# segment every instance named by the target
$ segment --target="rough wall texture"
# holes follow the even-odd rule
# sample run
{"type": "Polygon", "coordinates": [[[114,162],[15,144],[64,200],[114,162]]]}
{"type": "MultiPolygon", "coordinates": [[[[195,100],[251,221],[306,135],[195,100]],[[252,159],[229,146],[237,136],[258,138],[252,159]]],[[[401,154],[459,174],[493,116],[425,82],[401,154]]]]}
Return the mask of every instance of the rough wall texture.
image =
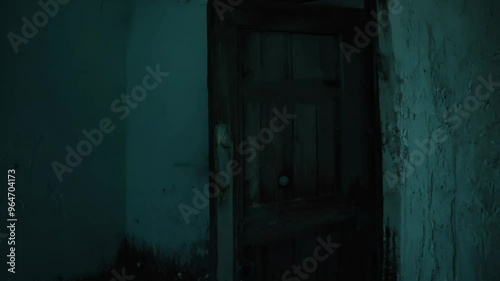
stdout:
{"type": "Polygon", "coordinates": [[[404,9],[400,14],[391,16],[390,25],[379,35],[380,58],[379,63],[381,116],[383,133],[384,205],[386,232],[386,280],[500,280],[499,260],[500,254],[499,166],[494,160],[500,138],[500,83],[494,83],[496,91],[490,92],[492,84],[485,81],[500,81],[500,2],[496,1],[399,1],[404,9]]]}

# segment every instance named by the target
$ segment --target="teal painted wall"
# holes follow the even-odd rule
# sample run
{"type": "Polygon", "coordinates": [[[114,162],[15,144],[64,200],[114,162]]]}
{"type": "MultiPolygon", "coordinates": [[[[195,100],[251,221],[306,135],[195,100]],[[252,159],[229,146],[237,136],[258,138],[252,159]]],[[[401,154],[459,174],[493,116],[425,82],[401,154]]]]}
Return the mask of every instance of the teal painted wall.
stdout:
{"type": "Polygon", "coordinates": [[[199,210],[199,214],[190,216],[187,224],[179,209],[179,203],[193,206],[194,188],[201,190],[208,181],[208,108],[207,77],[206,1],[194,0],[192,1],[139,1],[135,2],[127,49],[127,80],[129,89],[142,82],[145,65],[160,65],[161,71],[171,73],[130,115],[127,121],[127,233],[161,246],[185,258],[194,259],[203,258],[207,255],[206,248],[194,249],[197,257],[190,255],[193,245],[202,244],[208,239],[208,207],[199,210]]]}
{"type": "MultiPolygon", "coordinates": [[[[11,2],[3,4],[2,45],[2,115],[6,126],[0,140],[3,148],[1,161],[3,170],[17,164],[17,214],[19,221],[16,230],[16,280],[53,280],[59,276],[66,279],[98,272],[115,258],[120,242],[127,236],[161,249],[162,253],[182,261],[205,259],[207,255],[206,242],[208,238],[208,208],[202,210],[186,224],[178,208],[179,203],[192,204],[193,186],[201,189],[208,180],[208,130],[206,34],[206,6],[203,1],[157,1],[101,0],[81,1],[74,0],[58,7],[33,37],[14,47],[9,40],[10,32],[23,36],[23,16],[33,22],[33,15],[43,9],[34,1],[11,2]],[[97,129],[104,118],[108,118],[113,131],[104,134],[101,142],[73,168],[66,163],[66,145],[77,151],[78,143],[87,139],[81,130],[97,129]],[[158,66],[171,74],[124,116],[122,94],[130,95],[136,85],[142,85],[148,66],[154,69],[158,66]],[[72,168],[71,172],[61,173],[61,183],[52,166],[54,161],[72,168]]],[[[4,254],[7,245],[4,239],[0,245],[4,254]]],[[[2,192],[2,209],[7,202],[2,192]]],[[[2,210],[2,225],[7,217],[2,210]]],[[[5,255],[1,254],[1,262],[5,264],[5,255]]]]}
{"type": "MultiPolygon", "coordinates": [[[[54,280],[58,275],[65,278],[99,270],[101,266],[113,258],[120,242],[126,231],[126,123],[121,123],[110,110],[110,104],[126,87],[126,52],[128,29],[128,7],[121,0],[107,0],[100,12],[100,1],[78,1],[74,0],[61,7],[27,44],[20,44],[17,55],[9,42],[7,35],[11,31],[22,37],[22,16],[32,20],[34,14],[42,9],[35,1],[9,1],[2,4],[1,46],[2,62],[2,108],[1,113],[4,126],[1,135],[1,165],[3,173],[13,164],[17,164],[16,193],[16,214],[18,218],[16,230],[16,273],[11,280],[54,280]],[[101,119],[107,117],[112,119],[116,130],[104,136],[101,144],[92,150],[71,173],[65,173],[61,184],[50,165],[54,161],[65,163],[66,145],[76,149],[78,143],[85,139],[81,131],[97,128],[101,119]]],[[[1,279],[8,280],[5,262],[6,244],[4,239],[0,245],[2,266],[1,279]]],[[[2,189],[1,232],[5,232],[6,207],[5,194],[2,189]]]]}
{"type": "Polygon", "coordinates": [[[500,105],[498,83],[495,93],[487,92],[479,76],[487,79],[491,75],[493,81],[500,81],[499,38],[500,23],[498,19],[500,8],[498,1],[401,1],[403,11],[397,15],[391,15],[390,25],[380,35],[381,62],[379,70],[380,97],[384,150],[384,171],[399,175],[399,179],[386,177],[384,183],[384,220],[390,235],[386,235],[386,256],[390,264],[388,280],[500,280],[498,261],[500,257],[500,217],[498,213],[500,170],[495,158],[500,140],[499,119],[500,105]],[[423,143],[434,135],[437,142],[431,151],[428,144],[423,143]],[[480,92],[476,92],[478,85],[483,85],[480,92]],[[452,113],[443,116],[450,108],[452,113]],[[462,110],[455,111],[455,105],[462,110]]]}

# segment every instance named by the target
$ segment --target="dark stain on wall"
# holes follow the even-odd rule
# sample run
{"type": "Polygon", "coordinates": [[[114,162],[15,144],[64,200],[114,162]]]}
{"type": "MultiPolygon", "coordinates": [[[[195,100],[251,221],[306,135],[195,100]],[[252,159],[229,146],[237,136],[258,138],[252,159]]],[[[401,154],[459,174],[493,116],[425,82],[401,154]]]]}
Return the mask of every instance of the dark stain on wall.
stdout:
{"type": "Polygon", "coordinates": [[[126,238],[122,241],[113,264],[103,265],[101,271],[95,274],[73,279],[65,279],[58,277],[55,281],[99,281],[124,280],[171,281],[201,281],[208,280],[208,270],[207,266],[208,262],[206,256],[200,255],[200,251],[205,251],[207,248],[207,241],[200,241],[191,245],[190,248],[191,253],[189,261],[185,263],[179,262],[180,258],[176,254],[160,248],[152,246],[144,241],[139,241],[134,238],[126,238]]]}
{"type": "Polygon", "coordinates": [[[399,250],[396,240],[397,236],[396,231],[388,226],[386,226],[384,236],[384,262],[383,281],[397,281],[399,274],[399,250]]]}

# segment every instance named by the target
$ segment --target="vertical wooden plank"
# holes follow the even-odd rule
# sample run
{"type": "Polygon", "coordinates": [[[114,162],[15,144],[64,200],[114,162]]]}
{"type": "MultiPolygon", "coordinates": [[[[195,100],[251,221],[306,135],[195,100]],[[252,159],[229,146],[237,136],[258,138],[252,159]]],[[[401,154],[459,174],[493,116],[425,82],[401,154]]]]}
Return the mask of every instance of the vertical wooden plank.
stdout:
{"type": "MultiPolygon", "coordinates": [[[[372,118],[369,113],[371,109],[367,107],[368,89],[373,86],[368,84],[369,80],[366,70],[367,47],[359,54],[353,54],[348,62],[344,57],[342,61],[342,87],[343,91],[342,104],[342,145],[350,144],[357,149],[342,149],[342,188],[345,194],[349,196],[351,200],[355,201],[359,208],[366,211],[369,217],[375,213],[373,209],[367,208],[371,201],[375,199],[374,189],[369,182],[371,175],[370,161],[365,160],[369,153],[368,147],[371,141],[368,134],[368,124],[372,118]]],[[[360,272],[355,269],[361,267],[369,270],[369,262],[373,257],[371,253],[375,253],[375,249],[369,238],[370,232],[355,229],[358,224],[353,223],[343,229],[343,236],[344,246],[342,251],[341,279],[352,278],[359,280],[370,280],[375,278],[366,276],[366,272],[360,272]],[[357,267],[348,266],[353,264],[357,267]]],[[[355,30],[343,34],[343,41],[351,45],[355,34],[355,30]]]]}
{"type": "MultiPolygon", "coordinates": [[[[261,81],[261,37],[260,32],[245,32],[243,36],[242,49],[242,66],[241,79],[245,81],[261,81]]],[[[246,154],[243,161],[244,167],[244,202],[243,207],[247,207],[260,202],[260,151],[255,149],[255,155],[246,154]]],[[[243,141],[248,143],[248,137],[257,136],[260,129],[260,103],[243,97],[244,109],[243,123],[244,128],[243,141]]],[[[263,257],[261,245],[249,245],[251,270],[254,270],[249,274],[256,280],[263,280],[263,257]]]]}
{"type": "MultiPolygon", "coordinates": [[[[342,149],[342,189],[346,194],[355,193],[351,189],[351,185],[361,184],[366,186],[369,175],[365,158],[368,139],[367,128],[367,117],[366,113],[369,109],[366,106],[366,99],[367,87],[366,83],[367,79],[364,66],[365,52],[358,54],[353,54],[348,62],[344,57],[342,60],[342,96],[341,135],[343,144],[348,144],[357,149],[342,149]]],[[[351,44],[356,31],[352,31],[343,35],[343,39],[346,43],[351,44]]]]}
{"type": "Polygon", "coordinates": [[[289,104],[278,102],[269,102],[261,105],[261,139],[269,139],[268,143],[262,143],[262,154],[261,176],[263,193],[266,195],[263,198],[264,202],[277,202],[292,199],[293,191],[291,182],[286,186],[280,185],[279,178],[283,175],[293,180],[293,167],[292,146],[293,130],[292,123],[285,124],[279,119],[275,122],[276,119],[274,111],[276,110],[282,112],[285,105],[288,113],[291,113],[289,104]],[[274,132],[271,128],[271,122],[282,129],[280,132],[274,132]]]}
{"type": "MultiPolygon", "coordinates": [[[[241,239],[244,229],[243,219],[244,217],[244,176],[241,172],[244,168],[244,155],[238,152],[233,144],[232,148],[233,152],[232,164],[236,164],[238,172],[237,174],[232,171],[230,166],[226,165],[226,169],[232,174],[233,182],[233,222],[235,229],[233,230],[234,236],[234,251],[233,260],[234,269],[233,280],[240,280],[245,273],[243,267],[248,268],[248,264],[245,259],[244,255],[244,246],[241,239]]],[[[231,112],[231,120],[232,138],[237,144],[241,143],[244,134],[243,130],[244,122],[244,106],[242,93],[238,92],[239,78],[239,74],[242,70],[243,59],[240,51],[242,46],[243,34],[237,27],[235,33],[236,41],[234,45],[236,49],[234,52],[236,63],[235,72],[232,76],[235,86],[231,94],[230,102],[231,112]]]]}
{"type": "Polygon", "coordinates": [[[255,245],[254,248],[254,265],[255,270],[254,274],[255,278],[255,281],[264,281],[264,269],[263,256],[263,246],[261,245],[255,245]]]}
{"type": "Polygon", "coordinates": [[[340,194],[342,193],[342,175],[341,171],[342,167],[342,123],[342,100],[340,103],[336,103],[334,114],[334,123],[335,129],[334,137],[335,139],[334,148],[335,162],[334,160],[335,174],[335,193],[340,194]]]}
{"type": "MultiPolygon", "coordinates": [[[[358,102],[357,93],[352,90],[353,83],[358,83],[361,81],[352,75],[352,61],[348,62],[344,57],[341,62],[342,80],[342,84],[341,133],[341,138],[342,145],[349,144],[353,147],[358,147],[358,140],[355,139],[355,128],[359,126],[360,121],[355,110],[358,102]]],[[[341,160],[342,158],[341,168],[342,180],[341,184],[342,192],[346,197],[349,193],[349,184],[355,176],[356,160],[358,157],[358,152],[351,149],[342,149],[341,160]]],[[[349,264],[355,264],[357,261],[352,251],[350,243],[350,237],[345,237],[348,239],[343,239],[342,249],[338,250],[342,254],[342,258],[339,262],[339,277],[342,279],[347,278],[351,279],[351,272],[349,264]]],[[[353,38],[351,33],[342,34],[342,42],[353,45],[353,38]]],[[[345,229],[342,233],[342,239],[345,235],[345,229]]],[[[356,53],[353,57],[357,55],[356,53]]]]}
{"type": "MultiPolygon", "coordinates": [[[[289,190],[280,188],[278,182],[279,177],[291,162],[291,123],[281,132],[273,132],[273,140],[266,144],[261,153],[261,197],[264,202],[274,202],[282,200],[290,196],[289,190]]],[[[261,34],[261,79],[264,81],[269,81],[290,80],[289,46],[290,35],[286,33],[272,32],[266,32],[261,34]]],[[[264,264],[263,280],[280,280],[284,271],[290,267],[293,261],[293,239],[288,239],[264,246],[263,256],[264,264]]],[[[269,132],[271,119],[275,115],[271,112],[276,106],[280,113],[283,109],[281,103],[266,103],[261,105],[261,127],[262,137],[266,138],[264,130],[269,132]]]]}
{"type": "MultiPolygon", "coordinates": [[[[273,202],[287,196],[285,191],[279,188],[278,180],[282,172],[286,165],[284,162],[284,154],[290,153],[287,147],[288,140],[286,135],[288,131],[286,127],[284,132],[272,133],[271,141],[267,143],[261,143],[261,194],[263,202],[273,202]]],[[[262,60],[261,79],[264,81],[289,80],[289,35],[285,33],[271,32],[267,32],[261,34],[261,56],[262,60]]],[[[280,104],[271,102],[261,104],[261,132],[260,139],[269,139],[270,122],[273,115],[272,110],[280,104]]],[[[281,111],[282,107],[277,110],[281,111]]]]}
{"type": "MultiPolygon", "coordinates": [[[[303,104],[295,104],[295,111],[296,117],[293,130],[294,182],[294,198],[302,198],[313,197],[317,195],[317,128],[317,117],[316,106],[303,104]]],[[[316,245],[315,238],[316,234],[305,234],[294,238],[294,261],[296,265],[301,266],[303,273],[307,276],[307,280],[317,281],[317,277],[318,263],[315,267],[310,261],[305,261],[305,259],[313,256],[313,252],[316,245]]]]}
{"type": "MultiPolygon", "coordinates": [[[[214,40],[211,47],[213,59],[211,94],[211,130],[213,130],[212,141],[214,147],[213,156],[213,165],[215,174],[226,170],[228,163],[233,160],[233,131],[239,128],[231,128],[233,124],[232,112],[233,98],[236,93],[237,77],[237,36],[237,29],[233,27],[224,27],[219,24],[214,24],[214,40]]],[[[236,264],[237,258],[235,230],[239,227],[235,224],[235,198],[232,173],[230,176],[230,181],[228,185],[222,188],[218,196],[211,201],[216,211],[216,221],[212,223],[216,230],[216,278],[220,281],[233,281],[237,276],[236,264]]]]}
{"type": "Polygon", "coordinates": [[[338,80],[338,75],[339,65],[336,36],[328,35],[300,34],[292,34],[293,54],[293,75],[294,79],[323,79],[338,80]]]}
{"type": "MultiPolygon", "coordinates": [[[[340,113],[338,102],[333,101],[318,106],[318,187],[320,196],[336,192],[338,181],[338,161],[340,157],[339,153],[340,133],[337,117],[340,113]]],[[[323,71],[326,77],[331,77],[335,80],[339,79],[340,70],[338,40],[338,36],[321,36],[319,41],[320,67],[323,71]]]]}
{"type": "MultiPolygon", "coordinates": [[[[301,181],[305,185],[314,185],[306,170],[302,172],[296,171],[297,189],[297,196],[325,195],[333,191],[335,180],[335,149],[336,145],[335,122],[335,107],[333,101],[319,106],[315,115],[312,107],[297,106],[297,114],[309,116],[303,123],[298,119],[296,129],[299,133],[295,138],[294,150],[296,163],[300,163],[318,173],[317,192],[306,187],[301,188],[301,181]],[[307,131],[300,133],[301,127],[314,131],[314,124],[317,124],[317,134],[307,131]],[[301,135],[305,136],[305,144],[302,145],[311,150],[304,152],[301,143],[301,135]],[[312,154],[318,158],[310,157],[312,154]],[[316,147],[316,151],[312,150],[316,147]]],[[[339,69],[337,42],[333,36],[303,35],[296,35],[294,39],[293,55],[294,78],[316,78],[337,80],[339,69]]],[[[336,253],[332,253],[326,261],[318,262],[317,272],[309,277],[316,280],[336,280],[336,253]]],[[[306,257],[311,254],[311,250],[317,245],[316,237],[306,236],[295,239],[295,256],[306,257]]],[[[322,236],[325,240],[327,235],[323,232],[322,236]]]]}
{"type": "Polygon", "coordinates": [[[309,34],[292,34],[293,64],[293,78],[296,79],[319,78],[323,78],[323,73],[319,66],[320,64],[320,60],[319,47],[317,43],[317,36],[309,34]]]}
{"type": "Polygon", "coordinates": [[[294,123],[293,134],[294,176],[294,198],[312,197],[318,194],[317,185],[317,122],[316,124],[317,116],[316,107],[317,106],[297,103],[295,105],[295,113],[297,116],[294,123]]]}
{"type": "MultiPolygon", "coordinates": [[[[317,135],[316,128],[316,107],[308,104],[295,103],[294,106],[296,116],[293,128],[293,172],[294,176],[293,197],[297,198],[310,197],[316,195],[316,181],[317,177],[316,173],[317,155],[316,139],[317,135]]],[[[323,75],[318,67],[319,60],[319,56],[314,36],[301,34],[292,34],[292,75],[293,79],[299,79],[316,78],[323,75]]],[[[300,267],[300,274],[293,276],[298,276],[300,279],[317,280],[316,272],[318,268],[310,267],[315,266],[304,259],[311,257],[315,247],[314,235],[309,234],[305,234],[294,238],[294,264],[300,267]]]]}
{"type": "MultiPolygon", "coordinates": [[[[243,46],[243,63],[242,80],[249,81],[260,81],[261,77],[261,55],[260,51],[261,41],[259,32],[249,32],[244,35],[243,46]]],[[[260,199],[260,151],[255,149],[255,155],[246,154],[244,164],[245,190],[245,206],[248,206],[252,204],[259,203],[260,199]]],[[[244,115],[244,141],[248,142],[248,137],[257,136],[260,128],[260,103],[250,100],[244,99],[244,106],[245,110],[244,115]]]]}
{"type": "MultiPolygon", "coordinates": [[[[371,225],[372,232],[370,236],[374,244],[376,255],[373,266],[375,267],[373,273],[375,281],[382,281],[383,269],[383,218],[383,206],[382,153],[382,144],[380,115],[379,108],[379,90],[378,83],[379,79],[378,74],[378,61],[374,58],[378,58],[378,36],[372,39],[371,52],[367,60],[368,83],[369,87],[369,93],[371,103],[367,106],[371,109],[371,123],[373,127],[371,147],[370,148],[373,155],[372,163],[373,167],[372,171],[373,175],[371,182],[373,189],[373,204],[369,207],[373,210],[372,214],[371,225]]],[[[372,11],[377,11],[377,0],[365,0],[365,10],[372,11]]]]}
{"type": "Polygon", "coordinates": [[[339,45],[339,40],[338,36],[330,35],[319,36],[319,66],[322,71],[324,79],[330,79],[338,81],[340,78],[340,51],[338,47],[339,45]]]}
{"type": "MultiPolygon", "coordinates": [[[[260,202],[260,162],[260,151],[254,148],[254,152],[246,154],[244,158],[244,166],[245,174],[244,172],[245,184],[245,206],[249,206],[260,202]]],[[[245,132],[243,141],[248,143],[248,138],[256,136],[259,132],[261,119],[260,118],[260,103],[253,101],[246,101],[244,105],[245,108],[244,119],[245,132]]],[[[246,144],[244,149],[249,149],[250,145],[246,144]]]]}
{"type": "Polygon", "coordinates": [[[241,79],[247,81],[260,81],[261,77],[261,33],[259,32],[247,31],[249,32],[244,32],[242,45],[243,51],[242,55],[243,57],[243,63],[242,75],[241,79]]]}
{"type": "MultiPolygon", "coordinates": [[[[331,237],[331,241],[335,243],[339,243],[341,247],[335,249],[333,253],[329,254],[324,250],[322,250],[318,253],[322,256],[322,260],[325,255],[328,255],[326,259],[319,264],[318,275],[318,280],[321,281],[325,280],[330,281],[339,281],[343,280],[339,278],[339,251],[341,251],[342,244],[339,238],[338,232],[335,227],[328,231],[321,231],[319,236],[323,241],[327,241],[329,236],[331,237]]],[[[320,244],[316,240],[318,247],[320,244]]]]}
{"type": "Polygon", "coordinates": [[[299,266],[301,274],[295,274],[291,276],[298,277],[302,280],[303,278],[307,280],[314,281],[323,281],[318,278],[318,272],[320,264],[314,257],[314,251],[317,245],[315,240],[317,236],[314,234],[306,234],[298,236],[294,240],[294,265],[299,266]]]}
{"type": "MultiPolygon", "coordinates": [[[[305,104],[297,103],[294,105],[297,116],[295,119],[293,131],[294,179],[294,198],[306,197],[317,195],[317,117],[316,106],[305,104]]],[[[318,36],[305,34],[292,34],[292,75],[293,79],[315,78],[321,78],[325,75],[320,67],[319,44],[318,36]]]]}
{"type": "Polygon", "coordinates": [[[337,171],[336,170],[336,150],[338,138],[338,132],[336,129],[337,124],[336,123],[335,116],[337,109],[334,101],[329,102],[318,106],[318,121],[317,119],[318,127],[318,183],[319,195],[324,196],[335,192],[337,171]]]}
{"type": "MultiPolygon", "coordinates": [[[[339,126],[340,106],[333,101],[328,104],[323,104],[318,107],[318,182],[319,194],[322,196],[333,193],[339,192],[339,173],[338,175],[340,156],[340,133],[339,126]]],[[[339,276],[339,251],[335,250],[334,252],[328,255],[327,259],[321,262],[318,267],[318,280],[338,281],[342,280],[339,276]]],[[[321,231],[318,236],[326,242],[330,235],[333,241],[339,242],[339,236],[335,226],[328,231],[321,231]]],[[[335,71],[339,72],[340,68],[335,71]]],[[[321,254],[325,254],[324,250],[321,254]]]]}
{"type": "Polygon", "coordinates": [[[290,34],[281,32],[263,32],[261,35],[261,63],[262,67],[261,69],[262,81],[273,81],[288,80],[290,79],[289,71],[290,67],[289,56],[289,38],[290,34]]]}

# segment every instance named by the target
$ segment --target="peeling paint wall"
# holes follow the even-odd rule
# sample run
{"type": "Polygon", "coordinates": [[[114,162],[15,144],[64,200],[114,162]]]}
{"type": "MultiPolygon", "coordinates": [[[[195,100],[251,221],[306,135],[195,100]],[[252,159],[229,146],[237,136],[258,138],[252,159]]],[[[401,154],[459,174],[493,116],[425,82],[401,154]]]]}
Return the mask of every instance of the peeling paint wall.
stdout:
{"type": "MultiPolygon", "coordinates": [[[[400,0],[404,9],[401,14],[391,16],[390,24],[379,36],[379,87],[383,141],[384,195],[384,220],[388,229],[394,229],[397,239],[394,243],[384,242],[397,251],[396,257],[386,259],[387,264],[398,267],[397,277],[386,275],[386,280],[484,280],[500,280],[499,260],[500,256],[500,213],[497,206],[500,198],[499,164],[494,162],[500,139],[500,105],[498,83],[496,92],[490,93],[481,77],[487,80],[500,81],[500,23],[499,19],[500,1],[406,1],[400,0]],[[434,149],[428,142],[433,139],[434,149]],[[479,84],[482,88],[476,93],[479,84]]],[[[384,9],[384,4],[379,2],[379,8],[384,9]]]]}

